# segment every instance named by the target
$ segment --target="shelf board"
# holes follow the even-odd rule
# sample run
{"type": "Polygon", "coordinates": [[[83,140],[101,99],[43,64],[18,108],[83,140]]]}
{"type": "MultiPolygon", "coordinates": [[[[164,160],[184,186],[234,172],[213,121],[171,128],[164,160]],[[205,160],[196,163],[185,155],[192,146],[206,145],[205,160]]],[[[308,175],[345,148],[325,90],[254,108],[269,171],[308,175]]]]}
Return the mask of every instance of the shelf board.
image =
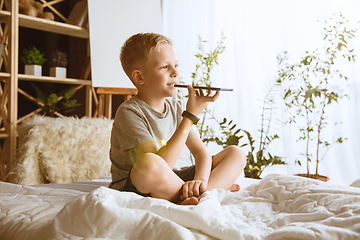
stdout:
{"type": "MultiPolygon", "coordinates": [[[[60,22],[56,21],[52,21],[40,18],[28,16],[23,14],[19,14],[19,26],[25,27],[33,29],[62,34],[70,36],[88,39],[89,37],[89,30],[85,28],[78,26],[70,24],[60,22]]],[[[0,10],[0,22],[5,22],[9,19],[10,15],[11,15],[9,11],[0,10]]]]}
{"type": "Polygon", "coordinates": [[[89,33],[88,29],[78,26],[70,24],[54,21],[33,17],[27,16],[28,15],[19,14],[19,24],[20,26],[34,29],[39,30],[56,33],[76,37],[88,39],[89,37],[89,33]]]}
{"type": "Polygon", "coordinates": [[[92,84],[91,80],[76,79],[70,78],[59,78],[47,76],[37,76],[21,74],[18,74],[18,78],[19,80],[30,81],[44,82],[57,83],[71,84],[86,85],[92,85],[92,84]]]}

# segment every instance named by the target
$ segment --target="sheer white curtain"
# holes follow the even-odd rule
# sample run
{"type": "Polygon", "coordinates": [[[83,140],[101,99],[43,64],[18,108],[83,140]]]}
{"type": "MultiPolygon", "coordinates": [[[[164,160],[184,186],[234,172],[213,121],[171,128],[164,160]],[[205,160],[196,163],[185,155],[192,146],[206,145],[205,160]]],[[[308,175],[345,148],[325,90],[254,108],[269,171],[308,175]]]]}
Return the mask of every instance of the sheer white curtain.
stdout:
{"type": "MultiPolygon", "coordinates": [[[[208,41],[208,48],[213,49],[219,40],[222,32],[225,36],[225,52],[220,55],[219,66],[215,67],[211,76],[213,85],[234,88],[234,92],[229,93],[225,92],[221,93],[219,100],[212,105],[217,118],[220,120],[225,117],[234,121],[238,126],[251,132],[257,142],[258,131],[261,118],[261,101],[264,97],[266,91],[277,78],[278,65],[276,57],[284,51],[288,51],[292,57],[299,56],[305,50],[312,51],[321,46],[322,38],[323,21],[340,11],[352,22],[358,22],[360,18],[360,0],[305,0],[299,1],[275,0],[162,0],[163,13],[164,33],[174,41],[180,65],[183,81],[191,83],[191,72],[195,71],[198,36],[208,41]]],[[[350,96],[350,100],[344,100],[333,109],[333,117],[337,117],[344,123],[336,128],[330,128],[329,132],[336,136],[340,135],[349,139],[342,144],[335,145],[328,153],[325,160],[320,163],[320,174],[330,176],[330,182],[337,184],[349,184],[356,179],[360,178],[360,162],[357,157],[360,146],[360,31],[352,45],[355,49],[354,54],[358,56],[356,63],[347,63],[345,73],[349,78],[348,82],[344,88],[350,96]]],[[[274,126],[281,138],[271,144],[271,153],[283,157],[289,165],[270,167],[263,174],[274,172],[289,174],[304,172],[306,168],[294,165],[294,160],[304,151],[304,147],[296,141],[298,131],[294,128],[280,124],[274,126]]],[[[277,117],[283,122],[285,118],[279,96],[277,117]]],[[[221,149],[215,145],[210,148],[213,153],[221,149]]]]}

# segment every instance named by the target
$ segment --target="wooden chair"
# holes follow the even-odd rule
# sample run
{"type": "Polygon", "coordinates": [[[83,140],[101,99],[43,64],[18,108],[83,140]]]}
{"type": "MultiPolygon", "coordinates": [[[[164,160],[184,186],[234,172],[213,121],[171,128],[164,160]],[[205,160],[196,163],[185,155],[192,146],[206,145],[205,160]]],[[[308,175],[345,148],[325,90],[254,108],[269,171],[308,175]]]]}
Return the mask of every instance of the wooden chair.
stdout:
{"type": "Polygon", "coordinates": [[[112,95],[123,95],[125,101],[131,98],[132,96],[137,94],[137,89],[135,88],[106,88],[101,87],[97,88],[97,93],[99,96],[98,112],[98,116],[101,117],[105,116],[107,118],[111,119],[112,117],[112,95]]]}

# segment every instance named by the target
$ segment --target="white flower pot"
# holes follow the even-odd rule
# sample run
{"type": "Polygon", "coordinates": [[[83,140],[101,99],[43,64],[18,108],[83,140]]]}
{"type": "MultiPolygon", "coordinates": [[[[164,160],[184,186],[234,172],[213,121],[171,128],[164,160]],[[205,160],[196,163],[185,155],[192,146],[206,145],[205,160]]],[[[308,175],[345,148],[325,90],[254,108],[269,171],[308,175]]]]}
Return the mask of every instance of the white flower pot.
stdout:
{"type": "Polygon", "coordinates": [[[60,78],[66,78],[66,71],[67,69],[63,67],[51,67],[50,70],[50,76],[60,78]]]}
{"type": "Polygon", "coordinates": [[[30,75],[38,76],[42,76],[42,66],[40,65],[25,65],[25,74],[30,75]]]}

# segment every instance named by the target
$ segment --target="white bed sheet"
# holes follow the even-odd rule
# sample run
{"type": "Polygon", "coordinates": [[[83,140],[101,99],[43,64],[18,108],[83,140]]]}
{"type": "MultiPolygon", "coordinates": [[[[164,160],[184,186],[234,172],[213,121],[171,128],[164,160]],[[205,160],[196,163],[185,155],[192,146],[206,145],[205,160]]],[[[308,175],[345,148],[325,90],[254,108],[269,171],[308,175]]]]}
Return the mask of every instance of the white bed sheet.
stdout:
{"type": "MultiPolygon", "coordinates": [[[[30,186],[37,187],[53,188],[58,189],[68,189],[80,191],[85,192],[90,192],[96,189],[101,186],[108,187],[111,181],[111,176],[109,175],[110,176],[105,176],[98,179],[93,179],[95,180],[77,182],[61,184],[46,184],[32,185],[30,186]]],[[[236,183],[240,185],[244,189],[250,185],[256,183],[261,180],[250,178],[246,178],[242,176],[240,176],[236,181],[236,183]]]]}
{"type": "Polygon", "coordinates": [[[0,233],[1,239],[162,239],[307,239],[360,239],[360,189],[352,187],[336,186],[313,180],[304,178],[274,174],[266,176],[262,181],[244,179],[241,191],[236,193],[220,190],[214,190],[206,192],[197,206],[179,206],[164,200],[151,198],[144,198],[133,193],[120,192],[106,188],[103,184],[108,183],[109,179],[98,180],[96,184],[92,182],[71,184],[75,189],[87,184],[96,189],[90,192],[58,188],[54,185],[47,187],[22,186],[6,183],[0,183],[0,233]]]}

